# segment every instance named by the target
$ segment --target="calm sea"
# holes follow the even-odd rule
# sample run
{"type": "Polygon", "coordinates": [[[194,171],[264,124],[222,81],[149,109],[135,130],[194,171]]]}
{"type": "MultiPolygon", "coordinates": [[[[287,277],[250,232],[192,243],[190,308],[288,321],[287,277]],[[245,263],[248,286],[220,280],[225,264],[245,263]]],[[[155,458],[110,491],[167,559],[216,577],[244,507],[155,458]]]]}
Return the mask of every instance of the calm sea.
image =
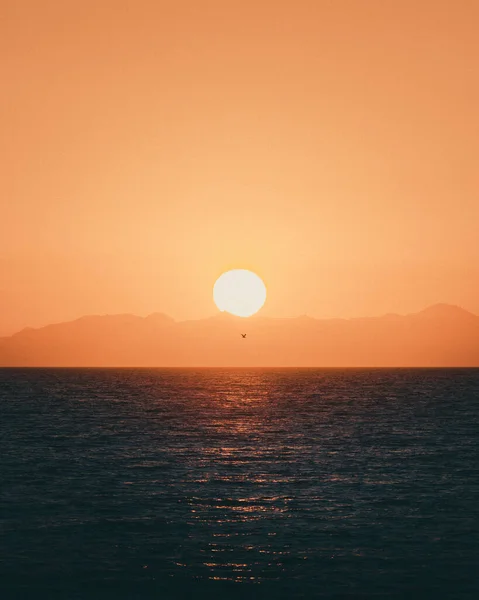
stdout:
{"type": "Polygon", "coordinates": [[[0,371],[0,599],[176,599],[189,598],[474,599],[479,597],[479,370],[306,370],[4,369],[0,371]]]}

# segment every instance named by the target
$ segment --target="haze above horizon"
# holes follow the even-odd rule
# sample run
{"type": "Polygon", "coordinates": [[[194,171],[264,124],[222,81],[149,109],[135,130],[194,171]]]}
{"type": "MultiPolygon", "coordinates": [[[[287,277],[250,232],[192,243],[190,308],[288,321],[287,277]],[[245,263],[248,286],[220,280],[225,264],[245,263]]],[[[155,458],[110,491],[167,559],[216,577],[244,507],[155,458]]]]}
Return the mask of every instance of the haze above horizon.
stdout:
{"type": "Polygon", "coordinates": [[[479,317],[456,306],[439,304],[410,315],[385,315],[378,317],[344,320],[340,319],[324,320],[303,317],[284,319],[254,317],[246,319],[222,313],[212,318],[178,322],[160,313],[142,317],[127,314],[86,316],[69,322],[52,324],[39,329],[27,328],[8,338],[0,338],[0,366],[62,366],[195,367],[200,366],[289,367],[444,367],[479,367],[479,317]]]}

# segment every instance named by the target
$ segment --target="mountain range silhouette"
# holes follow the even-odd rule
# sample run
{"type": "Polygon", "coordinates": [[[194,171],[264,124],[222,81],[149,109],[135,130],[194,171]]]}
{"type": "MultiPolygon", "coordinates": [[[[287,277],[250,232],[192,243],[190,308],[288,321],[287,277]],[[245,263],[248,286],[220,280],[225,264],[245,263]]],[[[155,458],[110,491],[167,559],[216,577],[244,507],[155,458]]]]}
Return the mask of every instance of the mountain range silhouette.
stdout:
{"type": "Polygon", "coordinates": [[[294,318],[270,318],[258,316],[244,319],[223,313],[211,318],[177,322],[164,314],[156,313],[143,317],[127,314],[82,317],[73,321],[49,325],[38,329],[27,328],[9,337],[0,338],[0,366],[119,367],[241,367],[249,366],[282,367],[456,367],[479,366],[479,317],[457,306],[438,304],[417,313],[407,315],[389,314],[378,317],[343,319],[317,319],[306,316],[294,318]],[[242,338],[241,333],[247,333],[247,338],[242,338]]]}

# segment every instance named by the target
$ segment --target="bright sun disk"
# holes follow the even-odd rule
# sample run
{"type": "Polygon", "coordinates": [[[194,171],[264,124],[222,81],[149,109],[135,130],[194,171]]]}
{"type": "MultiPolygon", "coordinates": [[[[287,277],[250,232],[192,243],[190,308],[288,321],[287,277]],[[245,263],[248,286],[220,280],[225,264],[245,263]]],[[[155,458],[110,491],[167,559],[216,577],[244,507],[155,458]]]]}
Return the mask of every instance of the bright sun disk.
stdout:
{"type": "Polygon", "coordinates": [[[242,317],[248,317],[258,312],[265,302],[266,298],[266,286],[260,277],[251,271],[243,269],[236,269],[225,272],[221,275],[214,284],[213,293],[214,302],[220,311],[225,311],[234,315],[242,317]]]}

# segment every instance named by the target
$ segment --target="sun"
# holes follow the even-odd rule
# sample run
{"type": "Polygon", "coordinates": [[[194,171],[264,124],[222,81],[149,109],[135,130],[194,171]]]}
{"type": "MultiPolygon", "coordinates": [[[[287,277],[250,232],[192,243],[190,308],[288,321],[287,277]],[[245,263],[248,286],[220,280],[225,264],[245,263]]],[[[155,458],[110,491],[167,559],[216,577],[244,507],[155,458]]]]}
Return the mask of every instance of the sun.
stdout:
{"type": "Polygon", "coordinates": [[[248,317],[258,312],[264,304],[266,299],[266,286],[262,280],[258,275],[251,271],[243,269],[235,269],[223,273],[214,284],[213,293],[214,302],[220,311],[225,311],[231,314],[241,317],[248,317]]]}

